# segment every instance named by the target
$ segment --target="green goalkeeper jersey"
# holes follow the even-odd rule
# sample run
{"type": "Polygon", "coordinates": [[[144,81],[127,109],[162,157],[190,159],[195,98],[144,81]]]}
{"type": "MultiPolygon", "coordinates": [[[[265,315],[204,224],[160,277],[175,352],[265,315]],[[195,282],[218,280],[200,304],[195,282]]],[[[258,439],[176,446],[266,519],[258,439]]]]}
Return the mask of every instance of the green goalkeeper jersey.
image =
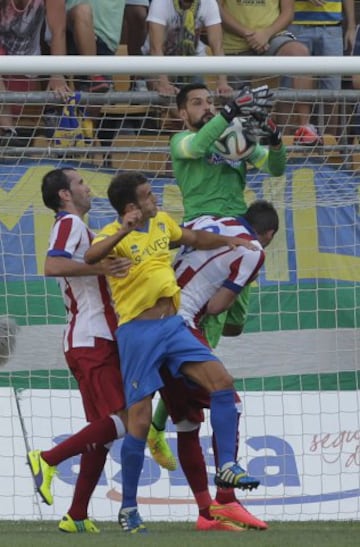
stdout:
{"type": "Polygon", "coordinates": [[[173,136],[170,142],[170,147],[173,170],[178,185],[182,194],[184,211],[184,221],[189,221],[202,215],[225,216],[238,217],[245,213],[247,206],[244,199],[244,192],[246,181],[247,163],[273,176],[280,176],[284,173],[286,165],[286,149],[283,145],[278,149],[267,148],[258,144],[246,161],[228,161],[215,152],[213,144],[229,124],[219,113],[201,128],[198,132],[184,131],[173,136]]]}

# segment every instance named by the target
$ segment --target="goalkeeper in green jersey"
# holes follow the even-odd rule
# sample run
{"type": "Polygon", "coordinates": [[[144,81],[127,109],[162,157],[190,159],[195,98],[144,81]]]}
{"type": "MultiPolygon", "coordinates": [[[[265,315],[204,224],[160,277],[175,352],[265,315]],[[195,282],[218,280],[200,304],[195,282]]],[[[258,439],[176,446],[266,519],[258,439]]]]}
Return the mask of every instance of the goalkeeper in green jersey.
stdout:
{"type": "MultiPolygon", "coordinates": [[[[211,215],[217,217],[240,217],[247,211],[244,195],[248,164],[273,176],[283,176],[286,165],[286,149],[282,142],[280,131],[268,113],[272,106],[272,94],[267,85],[252,89],[246,86],[217,113],[211,93],[205,85],[193,83],[183,87],[176,98],[179,115],[184,122],[186,129],[172,137],[170,144],[171,157],[174,174],[182,195],[184,211],[184,226],[191,227],[192,220],[204,215],[211,215]],[[246,160],[230,161],[223,158],[215,149],[214,144],[235,117],[241,117],[248,138],[254,142],[260,139],[269,146],[265,146],[257,143],[246,160]]],[[[241,334],[246,320],[248,307],[250,286],[246,285],[229,310],[218,315],[207,316],[202,325],[205,336],[211,347],[216,348],[221,336],[237,336],[241,334]]],[[[175,460],[168,447],[163,434],[167,413],[161,401],[155,412],[148,440],[149,447],[154,458],[159,464],[171,470],[175,468],[175,460]]]]}
{"type": "MultiPolygon", "coordinates": [[[[218,217],[238,217],[244,214],[247,209],[244,197],[248,164],[275,177],[283,175],[286,165],[286,149],[282,143],[280,131],[267,113],[271,106],[271,93],[266,85],[253,90],[245,86],[234,99],[226,104],[217,115],[212,96],[205,85],[193,84],[183,87],[176,98],[179,114],[187,129],[172,137],[170,145],[173,171],[183,199],[185,225],[201,215],[210,215],[218,217]],[[215,142],[233,119],[239,116],[246,121],[242,124],[248,127],[249,138],[260,135],[267,140],[268,147],[257,144],[246,160],[230,161],[223,159],[214,149],[215,142]]],[[[208,316],[203,325],[207,340],[214,349],[218,343],[221,335],[234,336],[241,334],[246,318],[249,296],[249,289],[244,289],[230,310],[218,316],[208,316]]]]}

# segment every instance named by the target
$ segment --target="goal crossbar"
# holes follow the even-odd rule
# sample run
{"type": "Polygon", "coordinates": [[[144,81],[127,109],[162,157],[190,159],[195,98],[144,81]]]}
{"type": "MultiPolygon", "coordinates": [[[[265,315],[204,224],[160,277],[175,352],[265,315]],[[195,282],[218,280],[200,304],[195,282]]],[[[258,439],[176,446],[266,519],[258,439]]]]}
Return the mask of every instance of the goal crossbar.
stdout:
{"type": "MultiPolygon", "coordinates": [[[[146,91],[142,92],[136,91],[127,92],[119,91],[109,91],[105,93],[90,93],[82,91],[78,99],[78,104],[93,104],[97,105],[112,104],[138,104],[149,104],[166,105],[170,102],[175,102],[173,97],[161,95],[156,92],[146,91]]],[[[339,102],[352,104],[360,101],[360,90],[332,90],[318,89],[314,90],[276,89],[272,90],[274,100],[286,101],[339,102]]],[[[0,93],[0,104],[4,103],[19,104],[59,104],[59,99],[55,92],[47,91],[5,91],[0,93]]]]}
{"type": "Polygon", "coordinates": [[[42,74],[63,73],[85,75],[91,73],[105,73],[142,75],[166,73],[170,75],[195,75],[200,73],[261,75],[276,74],[283,75],[294,74],[315,74],[319,75],[334,74],[351,75],[360,73],[360,58],[356,56],[340,57],[329,56],[325,58],[321,56],[285,57],[265,57],[253,56],[249,57],[229,56],[195,56],[191,57],[173,56],[32,56],[29,63],[29,56],[17,56],[0,56],[0,74],[6,75],[19,74],[37,75],[42,74]]]}

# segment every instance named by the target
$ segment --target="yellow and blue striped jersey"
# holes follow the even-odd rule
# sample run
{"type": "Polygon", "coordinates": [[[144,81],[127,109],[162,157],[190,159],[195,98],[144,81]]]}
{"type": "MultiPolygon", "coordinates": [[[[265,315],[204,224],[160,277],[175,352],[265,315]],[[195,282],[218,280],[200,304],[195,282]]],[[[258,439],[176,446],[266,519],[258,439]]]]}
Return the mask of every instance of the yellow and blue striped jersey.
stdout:
{"type": "Polygon", "coordinates": [[[342,0],[327,0],[326,3],[321,6],[314,6],[311,2],[304,0],[295,0],[295,14],[292,24],[312,25],[336,25],[340,24],[343,18],[342,12],[343,10],[343,4],[342,0]]]}

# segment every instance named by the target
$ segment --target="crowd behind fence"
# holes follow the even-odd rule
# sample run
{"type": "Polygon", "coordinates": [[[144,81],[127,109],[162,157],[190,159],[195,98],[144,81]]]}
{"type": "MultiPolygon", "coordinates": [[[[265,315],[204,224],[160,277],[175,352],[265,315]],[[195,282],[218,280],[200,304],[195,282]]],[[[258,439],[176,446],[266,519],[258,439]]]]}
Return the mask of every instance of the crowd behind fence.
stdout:
{"type": "MultiPolygon", "coordinates": [[[[104,94],[83,92],[79,96],[78,103],[80,107],[98,110],[97,117],[98,133],[106,124],[111,126],[109,137],[101,141],[95,132],[92,138],[76,147],[78,153],[87,151],[91,145],[93,153],[107,153],[111,150],[119,152],[114,141],[119,135],[151,135],[160,134],[169,136],[179,128],[174,97],[164,97],[155,92],[111,91],[104,94]]],[[[338,107],[338,120],[336,129],[329,132],[336,137],[330,145],[325,142],[321,149],[323,155],[329,148],[337,151],[345,156],[359,151],[360,117],[356,114],[360,103],[360,91],[349,89],[338,91],[315,90],[299,91],[284,89],[274,89],[275,115],[278,104],[283,103],[289,106],[288,120],[291,115],[291,107],[297,100],[313,104],[313,113],[322,134],[328,133],[326,106],[338,107]]],[[[43,141],[43,147],[34,138],[40,135],[46,137],[49,129],[45,124],[46,118],[46,109],[62,108],[58,98],[54,93],[42,91],[20,92],[0,92],[0,105],[7,105],[18,109],[17,126],[25,126],[28,130],[25,141],[19,149],[15,146],[1,147],[0,159],[19,154],[26,157],[41,154],[51,155],[68,154],[73,151],[71,146],[53,148],[51,140],[43,141]]],[[[311,154],[315,151],[310,147],[294,146],[288,141],[289,150],[302,150],[311,154]]],[[[280,123],[284,134],[287,135],[287,118],[284,123],[280,123]]],[[[130,138],[128,149],[134,146],[130,138]]],[[[159,143],[154,142],[153,146],[159,147],[159,143]]],[[[216,97],[216,101],[221,101],[221,97],[216,97]]]]}

